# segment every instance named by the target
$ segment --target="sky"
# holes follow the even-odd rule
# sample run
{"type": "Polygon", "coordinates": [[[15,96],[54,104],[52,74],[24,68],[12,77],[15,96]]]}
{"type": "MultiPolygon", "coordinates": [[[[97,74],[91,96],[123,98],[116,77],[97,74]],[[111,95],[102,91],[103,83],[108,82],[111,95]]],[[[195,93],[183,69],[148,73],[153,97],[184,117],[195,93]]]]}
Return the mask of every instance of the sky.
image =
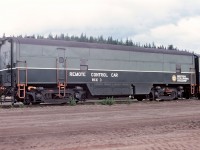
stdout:
{"type": "Polygon", "coordinates": [[[0,37],[5,33],[6,36],[19,35],[42,35],[46,36],[51,33],[52,35],[64,33],[70,35],[79,35],[83,33],[89,36],[97,37],[102,35],[105,37],[111,36],[115,39],[124,40],[127,38],[131,39],[135,42],[139,42],[142,44],[154,42],[157,45],[162,45],[167,46],[171,44],[180,49],[186,50],[200,54],[200,0],[0,0],[0,37]]]}

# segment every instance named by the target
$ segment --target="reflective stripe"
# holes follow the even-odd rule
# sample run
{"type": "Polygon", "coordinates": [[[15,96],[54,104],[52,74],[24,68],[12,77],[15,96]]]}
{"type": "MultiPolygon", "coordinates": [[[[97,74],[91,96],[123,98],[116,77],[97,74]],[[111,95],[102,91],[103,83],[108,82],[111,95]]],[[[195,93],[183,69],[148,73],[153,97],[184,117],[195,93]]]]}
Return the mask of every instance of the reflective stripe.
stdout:
{"type": "MultiPolygon", "coordinates": [[[[101,69],[87,69],[90,71],[112,71],[112,72],[114,71],[118,72],[116,71],[121,72],[150,72],[155,73],[153,72],[158,73],[174,73],[174,74],[177,72],[167,71],[151,71],[135,70],[117,70],[101,69]]],[[[57,68],[46,68],[30,67],[26,68],[29,69],[33,69],[48,70],[56,70],[57,68]]],[[[78,70],[81,71],[80,68],[67,68],[67,70],[78,70]]],[[[183,74],[191,74],[196,72],[180,72],[183,74]]],[[[25,69],[25,67],[16,67],[12,69],[19,69],[17,68],[21,69],[25,69]]],[[[1,71],[11,70],[9,69],[4,69],[0,70],[1,71]]],[[[66,70],[65,68],[59,68],[61,70],[66,70]]]]}

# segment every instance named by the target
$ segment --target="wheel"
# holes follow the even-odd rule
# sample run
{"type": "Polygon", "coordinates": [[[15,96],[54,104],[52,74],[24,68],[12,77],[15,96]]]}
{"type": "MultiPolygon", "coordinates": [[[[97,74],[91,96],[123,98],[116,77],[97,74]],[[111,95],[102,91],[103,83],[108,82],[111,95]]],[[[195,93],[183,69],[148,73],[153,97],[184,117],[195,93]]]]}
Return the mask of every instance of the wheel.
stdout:
{"type": "Polygon", "coordinates": [[[150,92],[149,97],[150,102],[151,101],[155,100],[155,96],[154,96],[153,92],[150,92]]]}
{"type": "Polygon", "coordinates": [[[137,95],[139,96],[135,96],[135,97],[138,101],[142,101],[145,97],[142,95],[137,95]]]}
{"type": "Polygon", "coordinates": [[[24,100],[23,104],[26,105],[30,105],[31,103],[30,99],[26,99],[28,98],[24,99],[24,100]]]}
{"type": "Polygon", "coordinates": [[[25,104],[23,105],[30,105],[33,101],[32,97],[29,95],[26,97],[25,98],[23,103],[25,104]]]}
{"type": "Polygon", "coordinates": [[[189,92],[185,92],[184,95],[185,98],[188,99],[190,98],[190,96],[189,92]]]}
{"type": "Polygon", "coordinates": [[[176,91],[172,91],[171,96],[173,100],[179,99],[177,97],[177,92],[176,91]]]}
{"type": "Polygon", "coordinates": [[[141,97],[136,99],[139,101],[142,101],[144,99],[141,97]]]}

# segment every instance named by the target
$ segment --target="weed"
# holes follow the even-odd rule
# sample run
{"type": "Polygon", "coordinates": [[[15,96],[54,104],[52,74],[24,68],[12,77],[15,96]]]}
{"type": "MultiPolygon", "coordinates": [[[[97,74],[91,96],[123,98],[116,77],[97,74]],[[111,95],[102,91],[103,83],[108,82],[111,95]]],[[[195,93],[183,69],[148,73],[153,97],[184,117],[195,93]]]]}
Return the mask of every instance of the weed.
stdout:
{"type": "Polygon", "coordinates": [[[75,106],[76,104],[76,99],[74,97],[70,97],[69,102],[70,107],[71,106],[75,106]]]}
{"type": "Polygon", "coordinates": [[[115,104],[115,101],[113,97],[107,97],[107,98],[102,100],[100,103],[103,105],[111,105],[115,104]]]}
{"type": "Polygon", "coordinates": [[[126,102],[127,104],[131,104],[132,103],[132,99],[130,98],[128,98],[126,102]]]}
{"type": "Polygon", "coordinates": [[[26,106],[23,104],[19,104],[19,108],[24,108],[26,106]]]}

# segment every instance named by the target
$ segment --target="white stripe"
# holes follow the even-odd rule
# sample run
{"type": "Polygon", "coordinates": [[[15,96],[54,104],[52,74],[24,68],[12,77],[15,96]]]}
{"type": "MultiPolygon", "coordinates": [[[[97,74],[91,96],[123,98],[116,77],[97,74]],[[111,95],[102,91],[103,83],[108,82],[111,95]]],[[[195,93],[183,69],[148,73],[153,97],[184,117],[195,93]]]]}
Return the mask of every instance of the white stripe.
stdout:
{"type": "Polygon", "coordinates": [[[176,72],[166,71],[149,71],[135,70],[115,70],[101,69],[87,69],[93,71],[93,70],[98,71],[113,71],[114,73],[114,71],[118,72],[116,71],[121,72],[158,72],[159,74],[159,72],[163,73],[161,72],[166,73],[174,73],[176,72]]]}
{"type": "MultiPolygon", "coordinates": [[[[0,72],[9,70],[11,69],[3,69],[1,70],[0,71],[0,72]]],[[[17,68],[12,68],[15,69],[17,68]]]]}
{"type": "MultiPolygon", "coordinates": [[[[174,73],[174,74],[177,72],[167,71],[150,71],[134,70],[117,70],[101,69],[89,69],[87,70],[94,71],[105,71],[120,72],[150,72],[165,73],[174,73]]],[[[48,70],[55,70],[58,68],[45,68],[31,67],[27,67],[27,69],[33,69],[48,70]]],[[[78,68],[67,68],[67,70],[71,70],[75,70],[82,71],[78,68]]],[[[182,72],[180,73],[187,74],[192,74],[192,73],[194,74],[195,72],[182,72]]],[[[26,69],[26,67],[15,67],[17,68],[12,68],[15,69],[26,69]]],[[[0,70],[1,71],[11,70],[9,69],[4,69],[0,70]]],[[[65,68],[60,68],[58,69],[65,70],[66,70],[65,68]]]]}
{"type": "Polygon", "coordinates": [[[180,73],[187,74],[195,74],[195,72],[182,72],[180,73]]]}
{"type": "MultiPolygon", "coordinates": [[[[35,70],[33,69],[37,70],[35,69],[40,70],[54,70],[59,69],[57,68],[45,68],[31,67],[27,67],[27,69],[31,69],[35,70]]],[[[12,68],[13,70],[18,69],[26,69],[26,67],[15,67],[17,68],[12,68]]],[[[67,70],[77,70],[81,70],[78,68],[67,68],[67,70]]],[[[3,69],[1,70],[0,71],[0,72],[10,70],[12,69],[3,69]]],[[[59,68],[61,70],[66,70],[65,68],[59,68]]]]}

